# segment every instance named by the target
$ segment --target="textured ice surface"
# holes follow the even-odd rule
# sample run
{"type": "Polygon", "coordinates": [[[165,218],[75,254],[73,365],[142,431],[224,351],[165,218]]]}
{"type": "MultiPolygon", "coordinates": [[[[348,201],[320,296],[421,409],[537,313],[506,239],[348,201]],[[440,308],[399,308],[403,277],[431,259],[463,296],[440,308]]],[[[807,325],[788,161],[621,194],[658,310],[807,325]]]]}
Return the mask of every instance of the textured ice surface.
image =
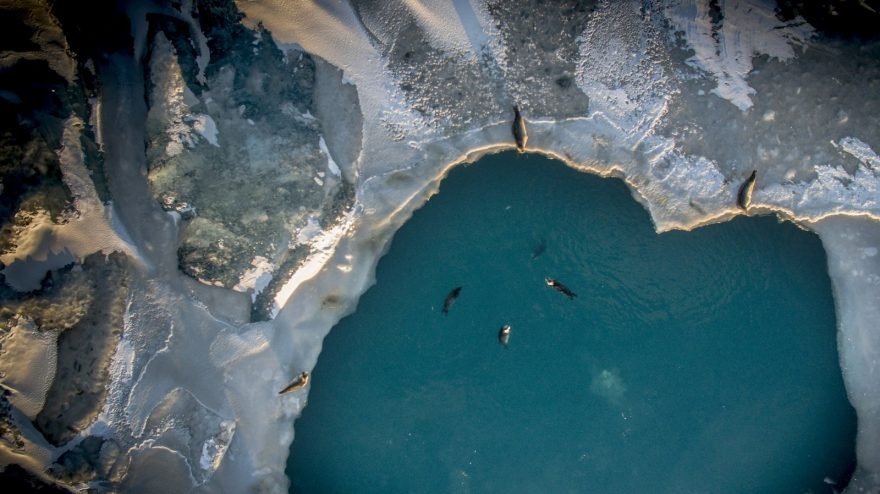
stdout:
{"type": "MultiPolygon", "coordinates": [[[[53,446],[28,420],[44,398],[39,388],[7,400],[1,464],[16,460],[38,473],[54,462],[67,472],[92,453],[89,482],[147,492],[161,485],[221,492],[286,492],[285,460],[293,434],[292,421],[306,403],[307,391],[276,396],[295,374],[314,367],[324,336],[372,282],[375,265],[397,228],[434,192],[450,167],[511,146],[512,105],[519,105],[528,123],[529,151],[548,153],[583,171],[622,177],[661,231],[692,228],[743,214],[734,206],[738,186],[753,169],[759,177],[749,213],[775,212],[816,228],[826,246],[840,316],[841,362],[852,401],[859,414],[859,473],[852,492],[879,486],[877,355],[878,246],[870,243],[877,230],[880,130],[880,45],[828,39],[796,15],[782,18],[767,1],[560,2],[549,9],[538,1],[427,0],[324,2],[253,1],[127,2],[132,34],[112,37],[119,50],[93,53],[71,27],[68,41],[45,42],[66,34],[45,3],[25,22],[51,25],[34,46],[8,48],[3,64],[42,56],[63,81],[101,80],[86,111],[65,116],[47,156],[63,164],[63,186],[79,214],[59,224],[48,201],[12,211],[22,219],[2,226],[16,236],[2,251],[5,279],[21,288],[33,287],[46,271],[98,251],[120,250],[135,261],[121,336],[109,367],[111,377],[99,416],[65,445],[53,446]],[[77,137],[100,144],[104,166],[96,173],[77,137]],[[47,57],[67,45],[73,59],[47,57]],[[113,206],[96,199],[105,188],[113,206]]],[[[610,400],[626,389],[611,369],[596,376],[596,391],[610,400]]],[[[48,383],[54,373],[44,368],[15,382],[48,383]]],[[[0,93],[7,107],[24,95],[0,93]]]]}

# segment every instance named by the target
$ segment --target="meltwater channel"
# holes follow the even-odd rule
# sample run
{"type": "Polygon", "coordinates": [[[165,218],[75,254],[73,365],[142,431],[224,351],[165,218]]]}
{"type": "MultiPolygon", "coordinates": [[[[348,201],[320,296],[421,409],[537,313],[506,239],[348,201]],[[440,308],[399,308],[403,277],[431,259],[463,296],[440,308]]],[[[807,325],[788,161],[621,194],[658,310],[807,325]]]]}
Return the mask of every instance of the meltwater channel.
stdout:
{"type": "Polygon", "coordinates": [[[687,232],[655,233],[647,212],[634,201],[623,182],[582,173],[542,156],[501,153],[449,172],[438,193],[402,227],[376,271],[377,284],[363,295],[354,314],[342,320],[328,335],[313,375],[308,404],[298,421],[287,470],[293,493],[369,492],[814,493],[840,491],[854,468],[855,413],[847,401],[837,357],[834,307],[825,256],[818,237],[772,216],[744,218],[687,232]],[[572,300],[545,284],[545,276],[561,281],[577,295],[572,300]],[[463,288],[446,316],[441,311],[446,295],[457,285],[463,288]],[[498,332],[505,323],[512,328],[507,348],[499,342],[498,332]]]}

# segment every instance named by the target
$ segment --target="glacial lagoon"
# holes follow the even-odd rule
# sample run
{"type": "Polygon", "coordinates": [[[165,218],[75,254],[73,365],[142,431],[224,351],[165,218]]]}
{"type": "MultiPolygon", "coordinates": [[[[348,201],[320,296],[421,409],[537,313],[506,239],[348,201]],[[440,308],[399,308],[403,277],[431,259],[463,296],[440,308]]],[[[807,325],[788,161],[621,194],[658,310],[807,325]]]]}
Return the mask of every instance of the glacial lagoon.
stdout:
{"type": "Polygon", "coordinates": [[[581,173],[543,156],[501,153],[452,170],[434,197],[403,226],[377,267],[376,284],[360,299],[356,312],[342,320],[326,337],[303,414],[295,423],[296,434],[287,467],[292,492],[673,492],[828,493],[843,489],[854,468],[855,415],[846,398],[837,355],[835,314],[825,255],[817,236],[772,216],[745,217],[687,232],[656,233],[645,210],[635,201],[622,181],[581,173]],[[547,275],[567,285],[577,296],[572,300],[544,284],[547,275]],[[446,316],[441,312],[446,294],[457,285],[463,289],[446,316]],[[508,347],[500,345],[497,332],[504,323],[512,326],[508,347]]]}

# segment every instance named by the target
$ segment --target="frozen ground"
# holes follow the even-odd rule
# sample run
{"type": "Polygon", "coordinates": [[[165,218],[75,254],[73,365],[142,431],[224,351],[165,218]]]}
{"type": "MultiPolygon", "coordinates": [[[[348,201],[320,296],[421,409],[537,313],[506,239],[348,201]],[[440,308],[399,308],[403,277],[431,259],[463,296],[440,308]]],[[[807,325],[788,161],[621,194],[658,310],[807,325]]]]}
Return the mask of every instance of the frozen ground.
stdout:
{"type": "MultiPolygon", "coordinates": [[[[60,7],[35,0],[22,11],[0,2],[15,17],[56,27],[33,33],[33,45],[4,47],[0,60],[10,71],[63,45],[69,56],[46,65],[58,88],[80,88],[44,117],[26,121],[44,137],[13,136],[21,149],[39,149],[16,161],[59,172],[33,184],[3,219],[4,309],[0,381],[3,385],[0,464],[19,463],[43,480],[138,492],[153,492],[153,482],[212,492],[287,492],[284,464],[293,435],[293,420],[305,404],[308,390],[279,397],[276,392],[318,359],[323,338],[372,282],[374,267],[397,229],[433,194],[450,167],[511,146],[512,105],[521,107],[529,129],[528,151],[550,154],[581,170],[624,179],[659,231],[694,228],[741,214],[775,213],[819,233],[826,247],[838,311],[841,366],[859,421],[857,476],[849,492],[880,490],[880,341],[875,314],[880,296],[880,136],[880,43],[829,36],[835,26],[813,11],[762,1],[567,2],[454,0],[317,2],[269,0],[241,1],[128,2],[132,38],[116,34],[91,43],[71,27],[87,21],[60,7]],[[43,329],[33,302],[55,297],[102,321],[109,363],[78,370],[61,355],[76,353],[75,323],[43,329]],[[41,285],[47,270],[88,287],[89,274],[110,270],[88,256],[98,251],[123,253],[112,258],[127,293],[121,317],[110,285],[83,291],[41,285]],[[74,432],[54,432],[51,417],[68,392],[88,381],[96,403],[68,415],[74,432]],[[753,169],[759,178],[747,213],[734,206],[738,187],[753,169]]],[[[24,88],[0,87],[0,103],[20,111],[24,88]]],[[[877,22],[871,1],[837,12],[877,22]]],[[[3,174],[8,197],[13,175],[3,174]]]]}

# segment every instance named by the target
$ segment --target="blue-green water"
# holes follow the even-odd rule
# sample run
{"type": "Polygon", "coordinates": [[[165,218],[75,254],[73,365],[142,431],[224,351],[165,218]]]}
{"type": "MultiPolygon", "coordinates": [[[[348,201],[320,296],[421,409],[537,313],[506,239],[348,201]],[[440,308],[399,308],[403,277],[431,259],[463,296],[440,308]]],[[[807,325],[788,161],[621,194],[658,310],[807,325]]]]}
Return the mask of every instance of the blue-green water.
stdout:
{"type": "Polygon", "coordinates": [[[779,493],[829,492],[845,483],[854,464],[855,415],[847,401],[837,359],[834,311],[824,252],[816,236],[770,217],[741,219],[688,232],[654,233],[648,214],[632,199],[623,182],[580,173],[543,157],[505,153],[452,171],[437,194],[398,232],[377,270],[377,283],[361,299],[356,313],[340,322],[328,336],[313,376],[308,405],[297,423],[288,469],[294,493],[402,492],[779,493]],[[543,283],[546,275],[561,281],[578,295],[572,301],[543,283]],[[464,286],[448,315],[441,314],[444,297],[455,286],[464,286]],[[513,326],[507,349],[498,343],[498,330],[504,323],[513,326]]]}

